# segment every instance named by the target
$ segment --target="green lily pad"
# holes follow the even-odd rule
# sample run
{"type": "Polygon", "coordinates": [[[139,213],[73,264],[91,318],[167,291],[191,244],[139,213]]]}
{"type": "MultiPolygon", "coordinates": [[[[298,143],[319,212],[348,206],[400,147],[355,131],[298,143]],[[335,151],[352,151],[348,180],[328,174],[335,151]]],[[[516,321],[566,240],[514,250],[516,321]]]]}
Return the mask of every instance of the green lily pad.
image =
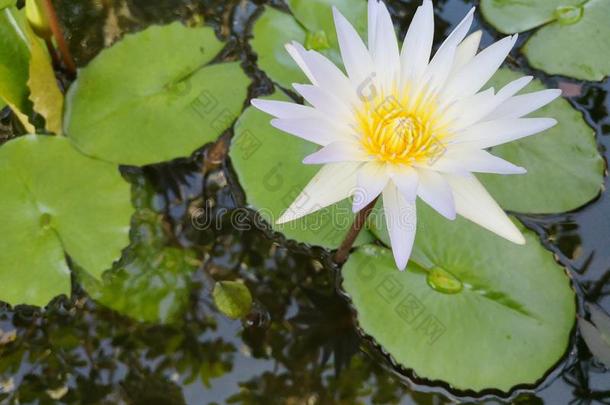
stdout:
{"type": "Polygon", "coordinates": [[[21,28],[18,21],[20,17],[16,9],[7,7],[0,9],[0,42],[0,98],[2,99],[13,108],[26,113],[31,110],[31,104],[28,99],[29,93],[27,85],[29,74],[29,64],[30,56],[25,32],[21,28]]]}
{"type": "Polygon", "coordinates": [[[523,230],[528,244],[522,246],[510,243],[461,218],[451,223],[420,203],[416,248],[406,271],[397,272],[391,251],[387,248],[370,245],[358,248],[342,269],[343,286],[357,312],[358,322],[364,333],[372,337],[401,366],[412,371],[419,377],[432,381],[444,381],[457,390],[480,392],[491,388],[507,392],[517,385],[535,385],[566,353],[575,319],[575,296],[566,273],[555,261],[552,254],[541,247],[534,233],[523,230]]]}
{"type": "Polygon", "coordinates": [[[8,142],[0,148],[0,211],[2,215],[0,222],[0,277],[3,287],[0,291],[0,299],[14,305],[24,303],[43,306],[56,295],[70,293],[70,272],[64,255],[69,256],[73,262],[94,277],[98,277],[121,256],[121,250],[128,245],[128,234],[132,210],[129,186],[122,178],[116,166],[89,158],[77,152],[66,138],[28,135],[8,142]]]}
{"type": "Polygon", "coordinates": [[[192,284],[192,274],[199,267],[200,261],[192,250],[171,247],[170,238],[166,232],[162,216],[151,207],[155,196],[150,183],[145,182],[141,176],[133,182],[133,203],[137,208],[133,218],[131,230],[131,245],[125,251],[119,262],[114,265],[112,269],[104,273],[100,281],[80,271],[79,279],[90,296],[101,304],[130,317],[143,322],[162,323],[170,323],[176,320],[189,303],[189,294],[192,284]]]}
{"type": "Polygon", "coordinates": [[[250,42],[253,49],[258,54],[257,64],[264,71],[276,82],[282,86],[288,88],[294,83],[306,83],[306,77],[289,55],[284,46],[291,41],[296,41],[300,43],[304,43],[306,38],[306,32],[303,28],[292,16],[288,14],[266,6],[265,10],[255,23],[253,27],[253,38],[250,42]]]}
{"type": "Polygon", "coordinates": [[[249,290],[245,284],[241,282],[231,281],[221,281],[216,283],[212,294],[216,306],[223,314],[232,319],[242,319],[250,313],[253,299],[249,290]]]}
{"type": "Polygon", "coordinates": [[[536,32],[524,46],[523,51],[532,66],[548,73],[564,75],[584,80],[601,80],[610,74],[610,60],[607,56],[610,52],[610,25],[608,21],[610,14],[610,3],[605,0],[589,0],[582,8],[582,18],[573,23],[564,23],[560,20],[546,26],[536,32]]]}
{"type": "MultiPolygon", "coordinates": [[[[331,249],[338,247],[345,236],[354,219],[350,201],[346,200],[294,221],[279,225],[275,223],[322,166],[316,165],[306,165],[302,163],[303,157],[318,150],[316,145],[278,130],[270,125],[271,116],[252,107],[248,107],[237,122],[229,154],[238,180],[245,193],[249,205],[258,212],[263,219],[272,226],[274,231],[283,233],[287,238],[306,244],[320,246],[331,249]]],[[[373,237],[367,232],[363,232],[356,243],[365,243],[373,237]]],[[[290,100],[284,94],[277,93],[267,99],[290,100]]]]}
{"type": "Polygon", "coordinates": [[[338,64],[341,64],[341,58],[337,36],[333,18],[332,7],[335,7],[353,24],[356,31],[362,35],[367,32],[367,2],[356,0],[287,0],[290,10],[298,21],[304,27],[311,38],[323,36],[326,40],[322,42],[310,41],[311,45],[318,45],[309,47],[325,52],[326,56],[338,64]]]}
{"type": "MultiPolygon", "coordinates": [[[[560,98],[529,116],[535,117],[549,117],[557,119],[558,124],[545,132],[497,147],[492,149],[492,153],[515,164],[527,168],[527,174],[506,176],[489,174],[477,175],[482,182],[503,208],[515,212],[540,214],[566,212],[578,208],[595,198],[601,191],[604,180],[604,160],[597,148],[594,131],[585,121],[581,113],[573,108],[566,99],[560,98]]],[[[522,75],[508,69],[500,69],[488,84],[497,89],[522,75]]],[[[544,85],[535,79],[522,93],[537,91],[545,89],[544,85]]]]}
{"type": "Polygon", "coordinates": [[[495,29],[505,34],[520,33],[557,20],[560,15],[557,10],[563,7],[575,7],[583,3],[583,0],[555,0],[533,1],[511,0],[481,0],[480,8],[483,16],[495,29]]]}
{"type": "Polygon", "coordinates": [[[288,14],[266,6],[263,13],[254,24],[253,31],[252,47],[258,56],[258,65],[276,82],[287,89],[294,83],[302,83],[307,82],[305,76],[285,50],[285,45],[293,41],[301,43],[308,49],[316,49],[329,58],[338,66],[342,65],[336,32],[333,21],[332,6],[337,7],[354,26],[360,34],[366,33],[367,21],[367,6],[365,1],[353,0],[288,0],[288,5],[293,15],[288,14]]]}
{"type": "Polygon", "coordinates": [[[610,73],[610,60],[607,56],[610,52],[610,25],[607,20],[610,13],[610,3],[606,0],[550,0],[525,2],[518,0],[482,0],[481,7],[484,18],[501,32],[510,33],[525,31],[542,25],[531,37],[524,46],[523,51],[532,66],[551,74],[564,75],[584,80],[601,80],[610,73]]]}
{"type": "Polygon", "coordinates": [[[87,155],[116,163],[141,166],[189,155],[196,149],[215,140],[239,115],[246,97],[249,82],[238,62],[207,65],[219,52],[223,46],[210,27],[188,28],[179,23],[169,25],[152,27],[139,33],[126,36],[123,40],[103,52],[80,72],[68,95],[65,121],[66,133],[78,148],[87,155]]]}

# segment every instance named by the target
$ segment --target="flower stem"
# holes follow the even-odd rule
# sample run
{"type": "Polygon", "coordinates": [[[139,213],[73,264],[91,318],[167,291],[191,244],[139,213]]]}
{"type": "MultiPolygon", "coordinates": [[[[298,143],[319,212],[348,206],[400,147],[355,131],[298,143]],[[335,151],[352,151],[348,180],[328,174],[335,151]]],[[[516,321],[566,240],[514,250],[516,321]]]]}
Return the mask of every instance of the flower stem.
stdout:
{"type": "Polygon", "coordinates": [[[47,50],[52,59],[53,67],[56,68],[61,66],[61,62],[53,44],[52,40],[49,36],[49,38],[45,38],[45,43],[47,47],[47,50]]]}
{"type": "Polygon", "coordinates": [[[43,0],[44,9],[49,22],[50,27],[54,37],[63,62],[67,71],[72,78],[76,77],[76,65],[70,51],[67,43],[65,39],[54,8],[51,0],[43,0]]]}
{"type": "Polygon", "coordinates": [[[354,221],[344,240],[334,256],[334,262],[339,265],[344,264],[347,260],[351,249],[355,241],[365,224],[367,219],[371,213],[378,199],[378,196],[364,208],[358,212],[354,221]]]}

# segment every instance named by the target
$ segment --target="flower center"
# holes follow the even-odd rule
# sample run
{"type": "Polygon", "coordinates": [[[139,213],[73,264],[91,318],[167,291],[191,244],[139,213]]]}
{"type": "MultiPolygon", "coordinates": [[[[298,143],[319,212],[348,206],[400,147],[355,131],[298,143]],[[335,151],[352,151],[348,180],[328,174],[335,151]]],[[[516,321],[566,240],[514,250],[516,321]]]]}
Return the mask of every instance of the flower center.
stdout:
{"type": "Polygon", "coordinates": [[[434,161],[444,153],[445,148],[442,143],[443,131],[439,131],[435,116],[435,106],[432,101],[421,101],[410,104],[407,100],[401,100],[396,96],[378,97],[365,103],[363,109],[359,115],[361,142],[366,152],[380,161],[390,163],[407,164],[411,165],[423,161],[434,161]]]}

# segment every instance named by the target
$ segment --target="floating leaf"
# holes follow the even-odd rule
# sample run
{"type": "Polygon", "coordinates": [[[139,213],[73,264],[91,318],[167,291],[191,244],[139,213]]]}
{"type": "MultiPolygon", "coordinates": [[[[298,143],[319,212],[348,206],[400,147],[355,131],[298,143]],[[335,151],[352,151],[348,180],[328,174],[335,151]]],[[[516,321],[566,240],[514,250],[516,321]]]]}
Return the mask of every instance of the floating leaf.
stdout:
{"type": "Polygon", "coordinates": [[[126,36],[123,40],[103,52],[85,68],[79,72],[79,77],[70,89],[67,99],[66,132],[75,145],[86,154],[108,161],[131,165],[146,165],[188,155],[201,146],[216,139],[238,116],[245,99],[249,82],[238,62],[207,65],[219,52],[223,46],[210,27],[188,28],[179,23],[164,26],[151,27],[139,33],[126,36]]]}
{"type": "Polygon", "coordinates": [[[76,264],[97,278],[120,257],[122,248],[128,244],[128,231],[132,211],[129,186],[122,178],[116,166],[88,158],[77,152],[66,138],[28,135],[8,142],[0,148],[0,211],[2,215],[0,222],[0,277],[3,287],[0,291],[0,300],[15,304],[45,305],[53,296],[70,293],[70,273],[65,257],[66,253],[76,264]]]}
{"type": "Polygon", "coordinates": [[[58,86],[53,68],[51,59],[46,48],[39,38],[37,38],[33,31],[27,27],[25,31],[30,45],[30,57],[28,86],[31,93],[29,97],[34,106],[34,110],[43,116],[46,121],[46,129],[57,134],[62,134],[62,120],[64,97],[58,86]]]}
{"type": "Polygon", "coordinates": [[[249,290],[245,284],[241,282],[229,281],[221,281],[216,283],[213,292],[213,298],[217,307],[223,314],[232,319],[239,319],[243,318],[249,314],[252,306],[252,296],[249,290]]]}
{"type": "Polygon", "coordinates": [[[526,44],[523,51],[532,66],[551,74],[560,74],[584,80],[601,80],[606,76],[610,75],[610,60],[607,56],[610,52],[610,25],[608,21],[610,14],[610,3],[606,0],[589,0],[582,8],[582,17],[577,22],[571,23],[559,20],[537,31],[526,44]]]}
{"type": "Polygon", "coordinates": [[[198,268],[199,262],[194,252],[190,250],[170,247],[170,239],[161,215],[152,208],[155,195],[150,184],[141,176],[133,180],[133,202],[137,209],[134,215],[130,232],[131,245],[125,251],[120,261],[107,271],[99,281],[85,274],[79,273],[81,282],[91,297],[102,304],[117,311],[140,321],[159,323],[170,323],[179,316],[188,304],[193,272],[198,268]]]}
{"type": "Polygon", "coordinates": [[[532,35],[522,50],[532,66],[551,74],[559,74],[585,80],[601,80],[610,73],[610,43],[607,39],[610,35],[610,25],[608,21],[610,14],[610,3],[606,0],[550,0],[525,2],[518,0],[482,0],[481,9],[485,18],[500,31],[506,33],[519,32],[544,25],[532,35]]]}
{"type": "Polygon", "coordinates": [[[579,319],[579,326],[582,336],[593,355],[606,365],[606,367],[610,368],[610,317],[600,309],[591,305],[589,307],[592,323],[582,318],[579,319]]]}
{"type": "Polygon", "coordinates": [[[497,389],[505,392],[520,384],[535,385],[560,359],[568,348],[571,330],[575,320],[575,296],[565,271],[555,262],[552,254],[541,247],[534,233],[524,230],[527,244],[523,246],[510,243],[461,218],[451,223],[420,203],[416,247],[406,272],[397,271],[390,249],[370,245],[358,248],[342,269],[343,287],[355,307],[360,327],[387,351],[394,360],[420,377],[433,381],[442,380],[459,390],[474,390],[497,389]]]}
{"type": "Polygon", "coordinates": [[[326,55],[337,63],[341,63],[341,60],[337,36],[332,13],[332,6],[336,7],[354,26],[357,31],[362,35],[367,32],[367,2],[356,0],[287,0],[289,7],[293,14],[300,24],[305,27],[310,36],[326,38],[326,44],[322,46],[312,46],[313,49],[322,51],[328,48],[326,55]]]}
{"type": "Polygon", "coordinates": [[[559,7],[575,7],[583,3],[583,0],[555,0],[533,1],[509,0],[481,0],[480,8],[484,18],[495,28],[499,31],[505,34],[517,33],[526,31],[554,21],[558,18],[557,11],[559,7]]]}
{"type": "Polygon", "coordinates": [[[275,81],[284,87],[290,87],[294,82],[302,83],[306,82],[305,76],[285,50],[285,45],[293,40],[305,45],[309,49],[316,49],[329,58],[338,65],[342,65],[332,13],[332,6],[337,7],[356,28],[362,34],[366,32],[366,2],[355,0],[289,0],[288,5],[294,16],[266,6],[263,13],[254,24],[253,31],[252,47],[258,56],[258,65],[275,81]]]}
{"type": "Polygon", "coordinates": [[[301,43],[305,43],[307,33],[293,17],[288,14],[266,6],[265,10],[255,23],[253,29],[253,38],[250,42],[253,49],[258,55],[257,65],[264,71],[276,82],[285,87],[291,87],[292,83],[306,83],[306,76],[301,71],[285,49],[285,44],[293,40],[301,43]]]}
{"type": "MultiPolygon", "coordinates": [[[[504,209],[525,213],[557,213],[575,209],[594,199],[601,191],[604,179],[604,160],[597,148],[594,131],[585,121],[581,113],[573,108],[566,99],[560,98],[530,115],[534,117],[551,117],[557,119],[558,124],[545,132],[497,147],[492,149],[492,153],[528,170],[527,174],[506,176],[489,174],[477,175],[504,209]]],[[[508,69],[500,69],[489,84],[497,89],[522,75],[508,69]]],[[[544,85],[535,79],[523,92],[539,91],[545,89],[544,85]]]]}
{"type": "MultiPolygon", "coordinates": [[[[230,151],[231,160],[240,184],[244,190],[249,204],[260,213],[261,217],[270,224],[275,231],[283,233],[287,238],[303,243],[336,249],[344,238],[355,216],[352,212],[350,201],[346,200],[300,219],[281,225],[275,223],[322,166],[304,165],[302,161],[304,157],[317,149],[316,145],[277,130],[270,125],[271,118],[266,114],[252,107],[248,107],[235,125],[235,132],[230,151]]],[[[371,235],[367,232],[363,232],[356,243],[365,243],[371,240],[371,235]]],[[[278,93],[270,98],[287,101],[287,97],[278,93]]]]}

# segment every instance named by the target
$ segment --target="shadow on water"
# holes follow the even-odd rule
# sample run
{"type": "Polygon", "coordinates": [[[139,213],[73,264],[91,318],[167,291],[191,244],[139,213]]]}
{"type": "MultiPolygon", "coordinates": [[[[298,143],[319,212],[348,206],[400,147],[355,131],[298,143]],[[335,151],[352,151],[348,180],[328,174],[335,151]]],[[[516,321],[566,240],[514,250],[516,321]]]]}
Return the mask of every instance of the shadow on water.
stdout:
{"type": "MultiPolygon", "coordinates": [[[[139,207],[132,233],[133,245],[118,266],[106,275],[123,287],[124,276],[151,264],[140,260],[150,246],[168,253],[157,261],[172,267],[172,254],[189,255],[188,263],[175,266],[171,277],[159,272],[129,287],[136,300],[141,290],[151,290],[159,304],[146,309],[151,319],[133,320],[92,301],[76,281],[72,299],[56,298],[44,313],[34,308],[0,306],[0,403],[120,403],[143,404],[228,403],[248,404],[373,403],[443,404],[452,401],[435,388],[412,390],[393,371],[372,345],[359,339],[348,304],[336,293],[334,278],[325,266],[325,253],[316,249],[308,250],[270,237],[265,232],[246,225],[240,230],[231,225],[230,214],[241,202],[240,193],[229,184],[229,168],[204,165],[205,148],[190,158],[140,169],[123,168],[124,177],[133,184],[134,202],[139,207]],[[244,321],[231,321],[217,313],[209,295],[212,281],[244,279],[255,300],[252,312],[244,321]],[[204,230],[193,218],[203,210],[214,225],[204,230]],[[165,287],[169,283],[180,283],[183,295],[165,287]],[[161,325],[152,321],[157,318],[167,322],[161,325]]],[[[270,89],[268,79],[254,67],[254,58],[246,43],[252,17],[263,4],[281,5],[281,1],[163,0],[152,2],[141,0],[60,0],[56,2],[74,53],[81,67],[127,32],[138,31],[152,24],[180,20],[191,24],[210,23],[228,43],[223,57],[241,60],[254,82],[250,93],[253,97],[270,89]]],[[[610,198],[607,192],[596,201],[572,213],[550,216],[522,216],[524,224],[538,232],[546,245],[572,273],[583,297],[610,310],[610,198]]],[[[512,402],[529,404],[610,403],[610,377],[592,358],[580,339],[574,344],[578,358],[551,378],[540,391],[519,393],[512,402]]],[[[597,131],[600,149],[606,154],[610,143],[610,83],[585,84],[570,100],[597,131]]],[[[437,44],[473,4],[461,0],[437,1],[437,44]]],[[[389,1],[402,36],[416,6],[415,2],[389,1]]],[[[20,130],[6,111],[0,115],[0,143],[20,130]]],[[[477,19],[476,25],[485,30],[483,46],[500,36],[477,19]]],[[[542,76],[553,87],[566,79],[542,76]]],[[[109,294],[102,299],[120,299],[109,294]]],[[[126,298],[125,307],[135,305],[126,298]]],[[[526,62],[515,55],[520,65],[526,62]]]]}

